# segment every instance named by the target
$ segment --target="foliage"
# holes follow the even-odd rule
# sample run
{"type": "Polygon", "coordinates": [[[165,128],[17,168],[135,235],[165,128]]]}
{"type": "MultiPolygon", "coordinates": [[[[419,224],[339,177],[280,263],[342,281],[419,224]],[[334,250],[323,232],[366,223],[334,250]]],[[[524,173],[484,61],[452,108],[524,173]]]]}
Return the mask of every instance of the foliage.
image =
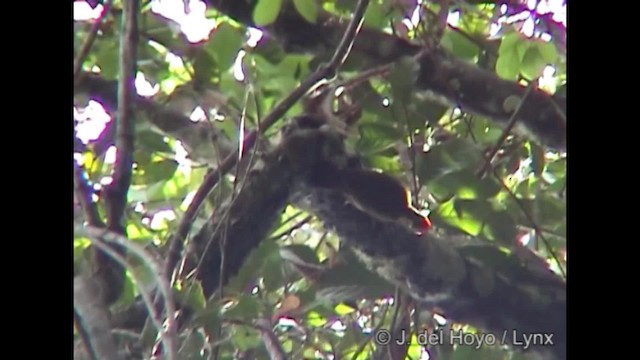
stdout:
{"type": "MultiPolygon", "coordinates": [[[[566,177],[566,158],[522,136],[510,136],[496,156],[492,170],[483,178],[476,174],[504,131],[490,119],[479,117],[425,98],[414,91],[415,63],[399,60],[387,77],[371,78],[370,85],[385,103],[356,99],[363,107],[354,146],[367,165],[394,174],[409,184],[437,228],[448,234],[466,234],[507,248],[523,238],[529,239],[528,246],[553,262],[554,255],[564,263],[566,225],[564,192],[566,177]],[[426,149],[416,153],[409,149],[426,149]]],[[[258,317],[280,319],[273,332],[291,358],[310,358],[335,353],[341,357],[369,358],[373,347],[362,347],[365,342],[373,343],[373,329],[389,329],[396,315],[390,301],[395,289],[342,252],[339,239],[324,230],[321,223],[295,208],[288,207],[270,237],[253,252],[242,269],[225,288],[225,298],[204,299],[200,284],[185,280],[175,283],[176,298],[190,305],[195,315],[179,334],[180,359],[205,359],[215,342],[223,359],[245,354],[251,358],[267,358],[260,334],[250,323],[258,317]],[[317,268],[331,268],[319,276],[311,270],[317,268]]],[[[245,132],[256,128],[260,120],[312,70],[313,55],[250,46],[248,27],[209,7],[206,17],[215,23],[215,29],[200,43],[190,43],[174,22],[144,7],[141,14],[137,67],[146,80],[159,91],[149,100],[191,116],[195,107],[203,108],[202,124],[221,130],[222,141],[237,147],[241,113],[246,113],[245,132]]],[[[185,154],[186,142],[203,140],[177,137],[175,133],[160,130],[141,115],[136,117],[136,147],[126,223],[128,238],[161,253],[209,167],[215,167],[217,162],[201,163],[185,154]]],[[[514,81],[538,79],[547,65],[556,69],[555,77],[542,85],[551,93],[563,84],[565,63],[555,42],[522,35],[517,25],[504,25],[496,40],[489,40],[490,26],[498,10],[484,4],[449,9],[460,16],[457,24],[445,30],[440,43],[454,55],[484,67],[503,78],[514,81]]],[[[258,0],[250,17],[257,26],[271,25],[289,5],[309,23],[316,23],[323,10],[340,16],[351,11],[356,0],[258,0]]],[[[84,71],[96,71],[107,80],[118,79],[118,47],[122,2],[116,2],[104,21],[99,34],[83,64],[84,71]]],[[[411,13],[403,1],[380,0],[371,2],[364,25],[419,42],[428,37],[422,22],[408,28],[401,20],[411,13]]],[[[109,133],[102,132],[77,155],[90,183],[103,184],[113,170],[110,151],[98,153],[96,144],[109,133]]],[[[216,188],[195,222],[193,232],[205,222],[209,214],[234,191],[233,171],[216,188]]],[[[501,349],[460,347],[451,350],[451,358],[507,358],[501,349]]],[[[113,307],[125,308],[141,293],[129,276],[122,297],[113,307]]],[[[75,51],[76,55],[92,27],[88,21],[75,22],[75,51]]],[[[74,241],[74,258],[77,264],[88,259],[84,254],[90,247],[86,238],[78,235],[74,241]]],[[[144,332],[137,347],[147,357],[155,341],[146,341],[144,332]]],[[[432,317],[421,319],[415,327],[433,329],[438,322],[432,317]]],[[[265,134],[271,143],[277,142],[276,127],[265,134]]],[[[83,109],[87,99],[77,94],[76,108],[83,109]]],[[[436,5],[429,3],[423,13],[440,11],[436,5]]],[[[299,114],[302,108],[296,104],[287,116],[299,114]]],[[[422,350],[412,347],[408,351],[415,359],[422,350]]],[[[358,75],[357,70],[340,74],[345,77],[358,75]]],[[[99,212],[104,215],[104,203],[97,201],[99,212]]],[[[122,346],[131,338],[117,337],[122,346]]],[[[140,278],[151,281],[139,267],[140,278]]],[[[79,132],[83,122],[77,119],[79,132]]]]}

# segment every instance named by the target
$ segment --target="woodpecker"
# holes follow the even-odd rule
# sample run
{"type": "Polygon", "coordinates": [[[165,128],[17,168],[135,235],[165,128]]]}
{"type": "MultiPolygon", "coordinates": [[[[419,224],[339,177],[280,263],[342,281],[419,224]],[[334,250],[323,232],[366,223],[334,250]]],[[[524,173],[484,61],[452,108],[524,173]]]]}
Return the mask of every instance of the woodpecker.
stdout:
{"type": "Polygon", "coordinates": [[[428,231],[432,226],[431,221],[425,216],[419,213],[411,204],[411,197],[409,192],[403,184],[392,176],[372,170],[358,169],[338,169],[330,167],[324,167],[320,173],[316,173],[314,177],[316,183],[339,191],[346,197],[348,202],[360,210],[378,219],[383,221],[400,223],[410,228],[418,234],[422,234],[428,231]]]}

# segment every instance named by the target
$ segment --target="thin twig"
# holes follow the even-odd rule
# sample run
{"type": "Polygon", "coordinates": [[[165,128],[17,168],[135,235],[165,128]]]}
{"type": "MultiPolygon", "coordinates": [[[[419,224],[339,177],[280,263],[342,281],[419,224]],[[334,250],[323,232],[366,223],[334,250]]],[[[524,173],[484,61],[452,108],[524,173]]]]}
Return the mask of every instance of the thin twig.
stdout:
{"type": "Polygon", "coordinates": [[[103,21],[106,16],[110,11],[112,0],[105,0],[103,3],[103,10],[99,18],[95,20],[83,45],[74,62],[74,84],[77,84],[78,80],[80,79],[81,69],[85,59],[89,53],[97,36],[97,34],[103,21]]]}
{"type": "Polygon", "coordinates": [[[547,250],[551,255],[554,260],[557,264],[564,279],[566,279],[566,273],[562,266],[560,261],[555,252],[551,246],[550,243],[543,234],[544,233],[526,207],[518,197],[513,192],[499,175],[495,168],[492,172],[494,176],[500,183],[521,210],[527,219],[531,224],[536,233],[542,240],[547,250]]]}
{"type": "Polygon", "coordinates": [[[523,106],[534,87],[535,82],[531,82],[527,88],[523,96],[518,105],[518,106],[512,114],[507,126],[506,126],[497,142],[489,156],[485,159],[485,163],[482,167],[475,175],[481,178],[484,177],[486,173],[491,166],[493,160],[496,155],[504,143],[506,139],[509,135],[517,120],[520,112],[523,106]]]}
{"type": "Polygon", "coordinates": [[[330,78],[334,77],[338,70],[344,63],[348,57],[352,48],[358,33],[360,30],[364,21],[364,16],[370,0],[359,0],[354,12],[345,32],[328,65],[323,69],[326,73],[319,80],[326,77],[330,78]]]}
{"type": "Polygon", "coordinates": [[[307,216],[286,230],[278,234],[271,237],[270,239],[272,240],[276,240],[289,235],[294,231],[300,228],[310,221],[313,217],[311,216],[307,216]]]}
{"type": "MultiPolygon", "coordinates": [[[[338,48],[328,65],[320,67],[306,79],[283,100],[264,118],[261,128],[248,134],[244,141],[243,148],[245,152],[256,144],[258,133],[262,133],[269,128],[277,121],[315,84],[340,68],[348,55],[359,29],[355,24],[361,24],[369,0],[359,0],[356,10],[338,48]]],[[[174,236],[170,239],[168,255],[165,265],[165,273],[172,274],[182,251],[183,243],[200,208],[211,190],[217,183],[221,177],[233,168],[237,161],[239,154],[235,151],[228,155],[217,169],[206,176],[185,213],[174,236]]]]}
{"type": "Polygon", "coordinates": [[[317,253],[322,245],[325,241],[328,235],[328,231],[325,231],[320,238],[316,246],[315,247],[314,252],[316,252],[317,253]]]}
{"type": "Polygon", "coordinates": [[[161,314],[156,314],[152,299],[135,273],[135,271],[129,271],[138,288],[144,302],[151,316],[152,321],[157,328],[162,338],[163,345],[167,353],[167,359],[176,360],[175,325],[175,317],[176,309],[172,291],[165,275],[162,273],[163,269],[160,263],[144,250],[141,246],[114,232],[90,226],[78,229],[77,232],[86,234],[92,244],[110,256],[117,262],[125,268],[130,269],[132,268],[124,258],[108,246],[105,242],[115,243],[122,246],[142,259],[154,275],[165,304],[167,310],[166,331],[163,331],[162,322],[160,318],[161,314]]]}
{"type": "MultiPolygon", "coordinates": [[[[239,190],[236,189],[240,175],[240,163],[236,168],[233,191],[230,204],[218,225],[211,235],[202,253],[206,254],[210,245],[213,241],[221,224],[224,224],[222,240],[219,245],[220,249],[220,262],[218,284],[218,294],[219,298],[224,298],[223,287],[226,263],[226,256],[225,258],[228,230],[229,214],[238,196],[245,186],[248,174],[251,169],[258,147],[254,146],[249,159],[245,173],[242,178],[239,190]]],[[[245,125],[247,114],[247,106],[250,92],[254,98],[254,102],[258,102],[255,95],[252,84],[248,85],[244,100],[240,125],[240,139],[239,137],[238,163],[242,160],[243,151],[245,125]]],[[[257,134],[260,135],[260,115],[256,107],[257,134]]],[[[194,276],[199,270],[206,256],[202,256],[193,274],[194,276]]],[[[217,338],[222,338],[222,323],[217,326],[217,338]]],[[[220,347],[215,347],[213,359],[218,359],[220,347]]],[[[260,139],[256,138],[256,142],[260,139]]]]}
{"type": "Polygon", "coordinates": [[[408,153],[409,159],[411,163],[411,167],[413,194],[413,201],[416,206],[418,206],[418,198],[419,188],[417,172],[416,161],[416,153],[414,137],[414,133],[410,127],[409,118],[409,114],[406,106],[403,102],[402,107],[404,114],[405,123],[407,128],[409,141],[408,153]]]}
{"type": "Polygon", "coordinates": [[[353,77],[345,80],[340,84],[350,89],[368,80],[373,77],[380,76],[384,76],[388,75],[391,70],[394,63],[390,63],[388,64],[382,65],[371,68],[361,72],[353,77]]]}
{"type": "Polygon", "coordinates": [[[136,50],[138,41],[138,24],[139,0],[125,0],[123,8],[122,29],[120,43],[118,102],[116,129],[116,140],[117,156],[114,164],[113,181],[108,188],[107,224],[111,230],[119,228],[127,202],[127,195],[131,180],[134,148],[134,106],[136,91],[134,82],[136,71],[136,50]]]}

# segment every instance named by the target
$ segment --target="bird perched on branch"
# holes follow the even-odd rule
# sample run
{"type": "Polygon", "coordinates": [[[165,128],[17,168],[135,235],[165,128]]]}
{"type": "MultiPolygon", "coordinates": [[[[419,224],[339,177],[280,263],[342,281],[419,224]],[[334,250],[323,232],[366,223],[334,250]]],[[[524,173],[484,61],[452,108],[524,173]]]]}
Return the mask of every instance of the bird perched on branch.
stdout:
{"type": "Polygon", "coordinates": [[[372,170],[358,169],[339,169],[333,166],[327,165],[318,167],[311,180],[314,185],[338,190],[346,197],[348,202],[360,210],[382,221],[393,222],[403,224],[419,234],[427,232],[432,226],[431,221],[425,216],[421,214],[412,206],[409,192],[403,184],[392,176],[372,170]]]}

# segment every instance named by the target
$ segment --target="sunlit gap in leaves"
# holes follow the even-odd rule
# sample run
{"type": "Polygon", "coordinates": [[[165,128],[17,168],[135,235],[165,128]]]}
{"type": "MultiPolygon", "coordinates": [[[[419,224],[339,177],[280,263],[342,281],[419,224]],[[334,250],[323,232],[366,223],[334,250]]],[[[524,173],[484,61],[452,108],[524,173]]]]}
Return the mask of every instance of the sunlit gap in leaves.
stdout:
{"type": "Polygon", "coordinates": [[[205,15],[206,11],[206,5],[201,0],[189,0],[187,12],[185,12],[185,5],[183,0],[154,0],[151,6],[151,10],[157,14],[174,21],[178,26],[180,31],[184,34],[188,41],[194,43],[207,40],[211,32],[215,27],[215,21],[207,18],[205,15]]]}
{"type": "MultiPolygon", "coordinates": [[[[502,29],[504,24],[511,24],[523,22],[520,31],[523,34],[530,37],[534,35],[534,29],[535,25],[533,16],[533,12],[537,13],[538,16],[543,14],[552,13],[552,19],[566,26],[566,6],[563,0],[550,0],[546,1],[532,0],[528,0],[527,5],[528,9],[516,14],[508,16],[503,16],[498,19],[498,22],[491,25],[491,37],[498,35],[502,29]]],[[[542,40],[549,41],[551,37],[547,34],[535,34],[540,36],[542,40]]],[[[500,8],[502,14],[506,14],[508,7],[505,3],[500,8]]]]}
{"type": "Polygon", "coordinates": [[[87,21],[94,20],[99,18],[103,10],[103,5],[101,4],[97,5],[93,10],[87,2],[74,1],[73,3],[74,21],[87,21]]]}
{"type": "MultiPolygon", "coordinates": [[[[244,71],[243,64],[243,60],[246,54],[246,51],[241,49],[238,53],[234,63],[233,70],[234,78],[239,82],[243,82],[246,77],[244,71]]],[[[249,37],[246,43],[249,48],[255,48],[263,36],[263,32],[255,28],[248,27],[248,31],[249,37]]]]}

